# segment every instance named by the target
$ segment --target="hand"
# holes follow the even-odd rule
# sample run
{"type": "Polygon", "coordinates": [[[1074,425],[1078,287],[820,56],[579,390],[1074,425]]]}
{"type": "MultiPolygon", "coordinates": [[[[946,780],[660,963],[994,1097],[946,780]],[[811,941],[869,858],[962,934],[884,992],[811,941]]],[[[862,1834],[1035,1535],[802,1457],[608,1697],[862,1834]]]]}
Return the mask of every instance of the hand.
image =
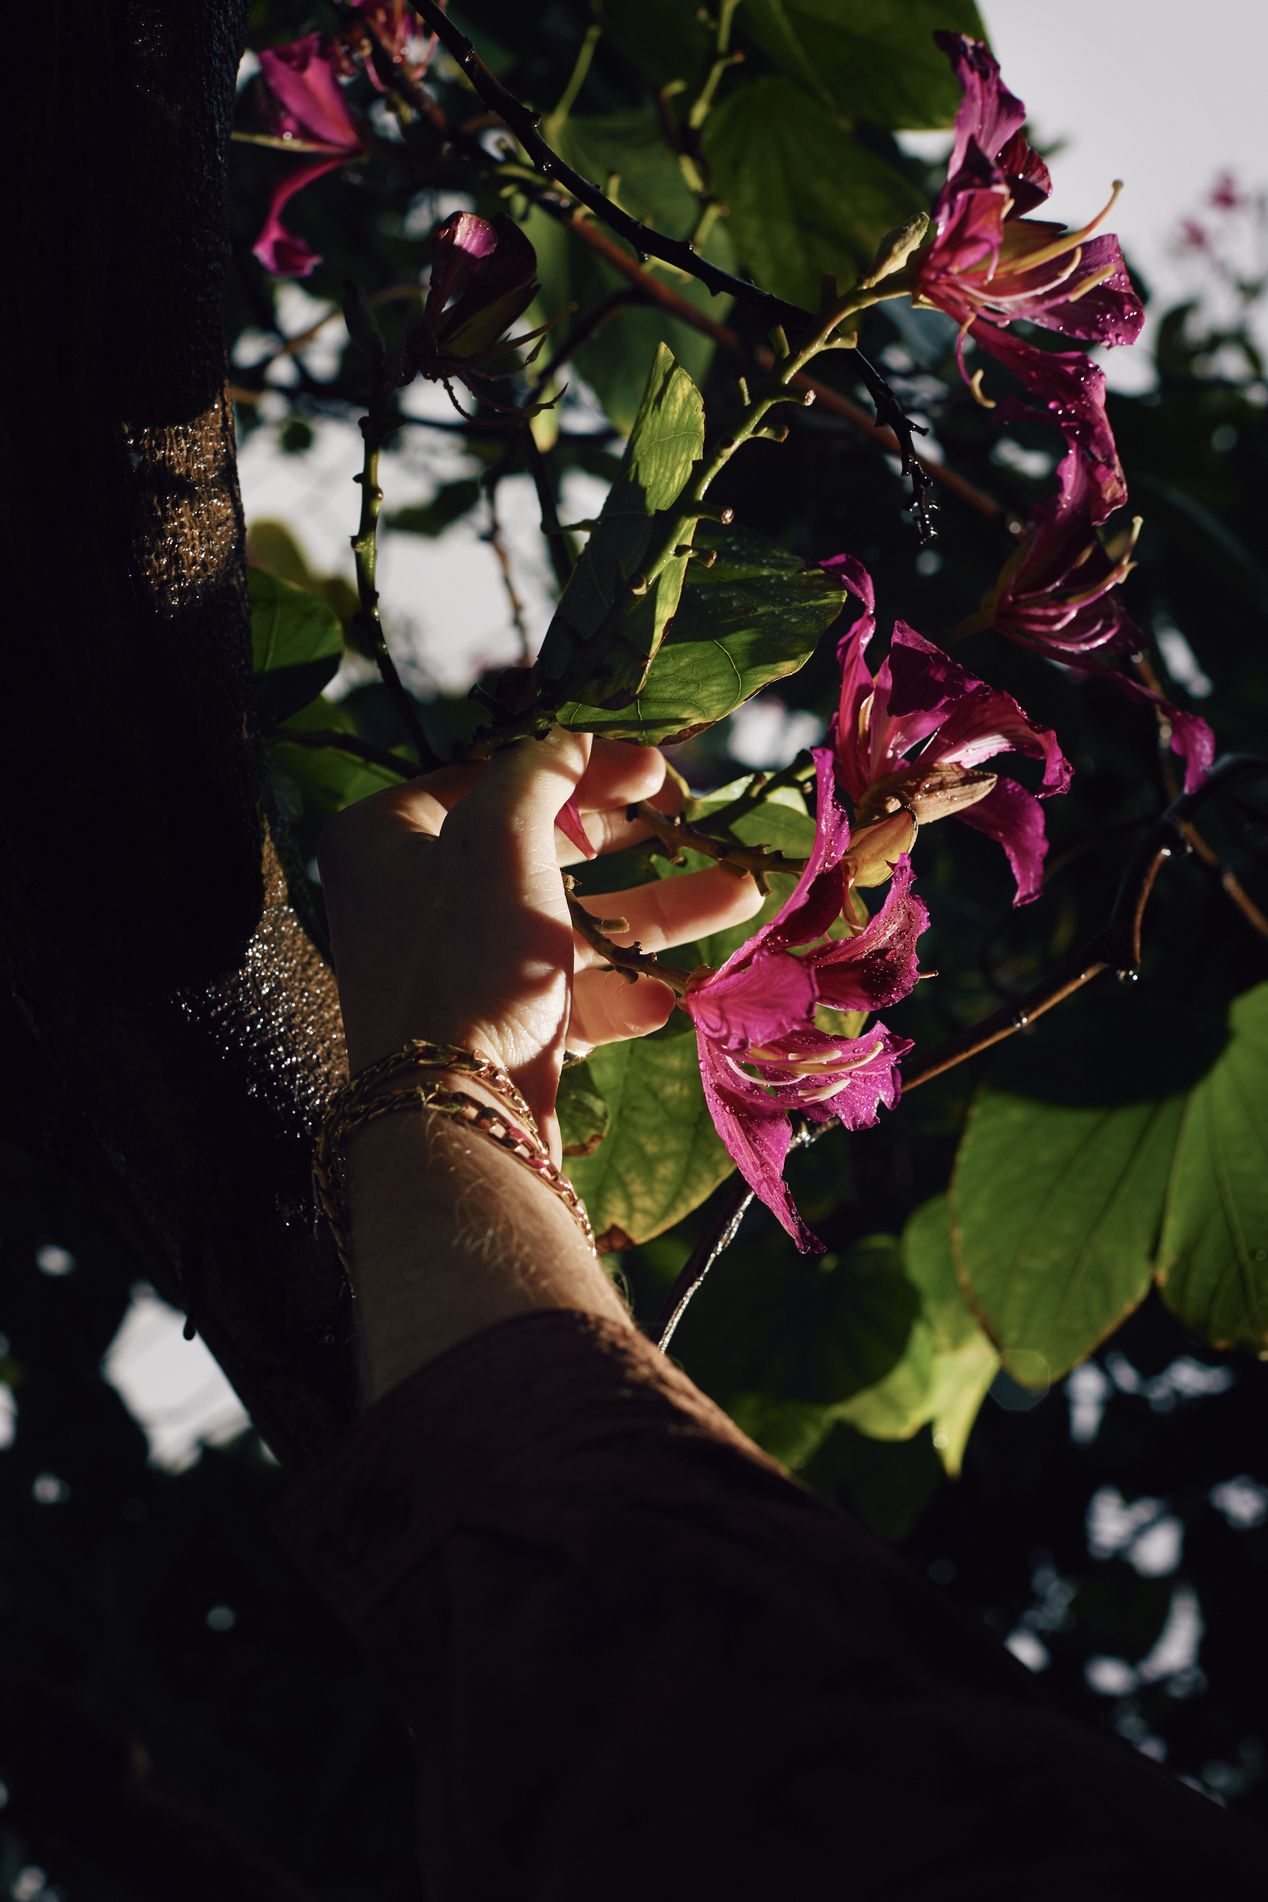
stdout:
{"type": "MultiPolygon", "coordinates": [[[[556,816],[575,789],[589,839],[601,852],[618,850],[645,835],[646,828],[626,818],[630,803],[647,798],[670,810],[677,799],[658,750],[555,730],[547,740],[518,742],[482,766],[450,767],[375,795],[337,815],[321,836],[319,856],[352,1072],[418,1038],[455,1043],[490,1058],[508,1071],[526,1097],[556,1160],[561,1156],[554,1102],[564,1050],[580,1053],[660,1027],[674,1008],[674,992],[653,978],[631,979],[605,968],[599,955],[573,931],[560,866],[580,857],[555,827],[556,816]]],[[[658,952],[750,918],[762,903],[755,881],[720,866],[583,901],[597,917],[623,916],[631,929],[613,940],[658,952]]]]}

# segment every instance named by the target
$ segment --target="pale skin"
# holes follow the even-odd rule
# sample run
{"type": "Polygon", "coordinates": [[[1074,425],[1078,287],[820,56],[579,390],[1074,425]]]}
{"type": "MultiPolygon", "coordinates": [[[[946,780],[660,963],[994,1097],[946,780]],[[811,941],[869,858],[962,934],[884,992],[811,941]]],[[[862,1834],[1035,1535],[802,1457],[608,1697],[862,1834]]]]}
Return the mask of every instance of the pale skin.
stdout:
{"type": "MultiPolygon", "coordinates": [[[[659,1028],[676,1005],[673,991],[653,978],[615,974],[572,928],[561,868],[580,856],[554,825],[558,812],[575,789],[589,839],[601,851],[618,850],[646,833],[626,812],[637,799],[672,808],[676,796],[658,751],[555,730],[548,740],[519,742],[483,766],[452,767],[377,795],[339,815],[323,833],[319,854],[352,1074],[416,1038],[459,1045],[497,1063],[523,1092],[557,1163],[562,1161],[555,1100],[565,1049],[578,1054],[659,1028]]],[[[367,1402],[379,1397],[437,1355],[487,1326],[538,1308],[570,1308],[631,1325],[626,1307],[562,1201],[496,1144],[437,1113],[393,1112],[352,1136],[348,1148],[353,1258],[367,1402]]],[[[754,916],[762,898],[753,880],[721,866],[590,900],[596,918],[622,917],[630,930],[613,938],[658,953],[754,916]]],[[[493,1102],[468,1076],[444,1080],[493,1102]]]]}

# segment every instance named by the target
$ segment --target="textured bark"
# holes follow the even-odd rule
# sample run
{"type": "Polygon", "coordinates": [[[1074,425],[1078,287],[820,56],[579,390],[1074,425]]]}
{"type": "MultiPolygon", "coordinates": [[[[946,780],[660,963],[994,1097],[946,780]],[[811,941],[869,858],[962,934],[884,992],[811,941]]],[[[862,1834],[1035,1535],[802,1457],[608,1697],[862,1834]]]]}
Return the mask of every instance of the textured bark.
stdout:
{"type": "Polygon", "coordinates": [[[290,906],[250,703],[250,655],[242,528],[221,330],[228,138],[245,0],[67,0],[42,18],[41,73],[18,90],[18,149],[31,160],[10,220],[11,255],[23,263],[1,449],[6,470],[8,798],[0,803],[1,948],[20,1012],[39,1041],[47,1089],[63,1102],[61,1140],[88,1178],[112,1183],[143,1254],[137,1269],[187,1308],[277,1454],[295,1458],[322,1445],[350,1408],[350,1366],[333,1255],[313,1224],[307,1173],[314,1126],[345,1062],[333,981],[290,906]]]}

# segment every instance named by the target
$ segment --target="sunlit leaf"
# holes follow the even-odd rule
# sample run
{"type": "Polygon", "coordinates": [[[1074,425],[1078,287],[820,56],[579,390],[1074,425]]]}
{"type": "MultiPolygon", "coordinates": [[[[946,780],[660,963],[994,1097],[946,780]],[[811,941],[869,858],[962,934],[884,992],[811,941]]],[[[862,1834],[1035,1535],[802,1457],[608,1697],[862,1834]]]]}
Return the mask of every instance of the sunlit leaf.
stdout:
{"type": "Polygon", "coordinates": [[[657,744],[684,740],[706,729],[771,682],[797,671],[813,652],[821,634],[839,614],[843,597],[836,581],[756,535],[736,529],[705,528],[697,535],[699,546],[717,551],[713,567],[690,561],[681,599],[634,706],[616,711],[575,701],[560,709],[560,722],[578,729],[657,744]]]}

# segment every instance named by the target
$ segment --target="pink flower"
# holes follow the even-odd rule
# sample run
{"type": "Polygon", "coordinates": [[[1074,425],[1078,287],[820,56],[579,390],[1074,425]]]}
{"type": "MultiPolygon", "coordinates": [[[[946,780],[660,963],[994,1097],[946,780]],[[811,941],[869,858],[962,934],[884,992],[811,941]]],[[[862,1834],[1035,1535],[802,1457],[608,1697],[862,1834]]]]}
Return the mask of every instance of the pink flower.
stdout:
{"type": "Polygon", "coordinates": [[[836,573],[864,605],[864,613],[844,635],[838,650],[843,676],[834,736],[838,774],[862,823],[905,808],[922,824],[951,814],[1000,842],[1014,873],[1018,906],[1038,896],[1047,841],[1039,799],[1066,790],[1072,773],[1052,731],[1032,721],[1011,696],[975,679],[904,622],[895,623],[889,655],[873,677],[865,653],[875,629],[874,590],[869,572],[855,558],[842,554],[820,565],[836,573]],[[1043,761],[1043,771],[1037,797],[1010,778],[982,769],[985,762],[1010,749],[1043,761]]]}
{"type": "Polygon", "coordinates": [[[779,912],[718,969],[695,972],[682,1003],[695,1026],[704,1094],[718,1133],[743,1176],[804,1252],[822,1247],[803,1222],[783,1181],[794,1110],[814,1121],[838,1120],[851,1130],[875,1124],[881,1104],[892,1108],[900,1090],[898,1062],[912,1046],[878,1022],[861,1037],[836,1036],[815,1024],[817,1008],[870,1011],[906,997],[917,980],[916,941],[929,919],[924,904],[912,894],[910,860],[898,857],[884,905],[863,927],[845,938],[824,938],[850,894],[850,825],[835,796],[833,756],[827,748],[816,750],[818,803],[815,844],[798,884],[779,912]]]}
{"type": "Polygon", "coordinates": [[[469,212],[454,212],[434,233],[431,280],[421,316],[407,337],[402,354],[402,382],[417,374],[442,382],[452,395],[451,381],[461,380],[485,401],[502,408],[482,385],[483,378],[513,374],[524,366],[514,353],[520,346],[544,335],[549,323],[513,339],[505,334],[537,294],[536,254],[529,240],[512,220],[501,213],[491,221],[469,212]]]}
{"type": "Polygon", "coordinates": [[[1117,599],[1117,589],[1133,565],[1131,556],[1141,523],[1137,517],[1116,548],[1107,550],[1095,532],[1103,501],[1094,469],[1079,451],[1071,450],[1059,466],[1057,495],[1036,509],[1030,534],[1003,569],[996,589],[962,631],[988,627],[1067,666],[1106,680],[1133,701],[1150,706],[1166,725],[1171,751],[1184,763],[1186,791],[1192,791],[1207,776],[1214,754],[1214,736],[1205,719],[1179,709],[1155,691],[1103,664],[1099,656],[1144,648],[1145,638],[1117,599]]]}
{"type": "Polygon", "coordinates": [[[306,149],[315,149],[331,154],[288,174],[275,190],[253,252],[266,269],[281,277],[307,277],[321,260],[312,247],[283,223],[281,214],[290,200],[311,183],[363,151],[362,136],[346,105],[338,78],[340,54],[337,44],[314,32],[293,42],[266,50],[260,54],[262,73],[278,109],[274,121],[281,136],[303,141],[306,149]]]}
{"type": "Polygon", "coordinates": [[[1115,201],[1118,186],[1100,215],[1078,231],[1024,216],[1051,194],[1048,170],[1021,134],[1025,108],[1002,84],[997,63],[984,45],[966,37],[940,31],[935,37],[952,63],[963,89],[947,181],[935,204],[933,241],[915,256],[910,267],[914,302],[943,310],[960,322],[963,334],[978,322],[1002,327],[1021,317],[1071,337],[1106,343],[1130,343],[1139,335],[1144,313],[1125,268],[1117,238],[1090,236],[1115,201]]]}
{"type": "Polygon", "coordinates": [[[1112,552],[1104,546],[1093,528],[1104,500],[1086,455],[1072,448],[1058,466],[1058,494],[1035,510],[1030,532],[1005,566],[993,593],[984,601],[979,625],[992,627],[1010,639],[1062,662],[1096,649],[1111,651],[1140,646],[1142,637],[1121,604],[1116,591],[1132,567],[1132,554],[1141,523],[1138,516],[1112,552]]]}
{"type": "Polygon", "coordinates": [[[1243,208],[1249,201],[1237,183],[1235,176],[1231,171],[1225,170],[1218,174],[1209,194],[1209,204],[1223,210],[1237,210],[1243,208]]]}

